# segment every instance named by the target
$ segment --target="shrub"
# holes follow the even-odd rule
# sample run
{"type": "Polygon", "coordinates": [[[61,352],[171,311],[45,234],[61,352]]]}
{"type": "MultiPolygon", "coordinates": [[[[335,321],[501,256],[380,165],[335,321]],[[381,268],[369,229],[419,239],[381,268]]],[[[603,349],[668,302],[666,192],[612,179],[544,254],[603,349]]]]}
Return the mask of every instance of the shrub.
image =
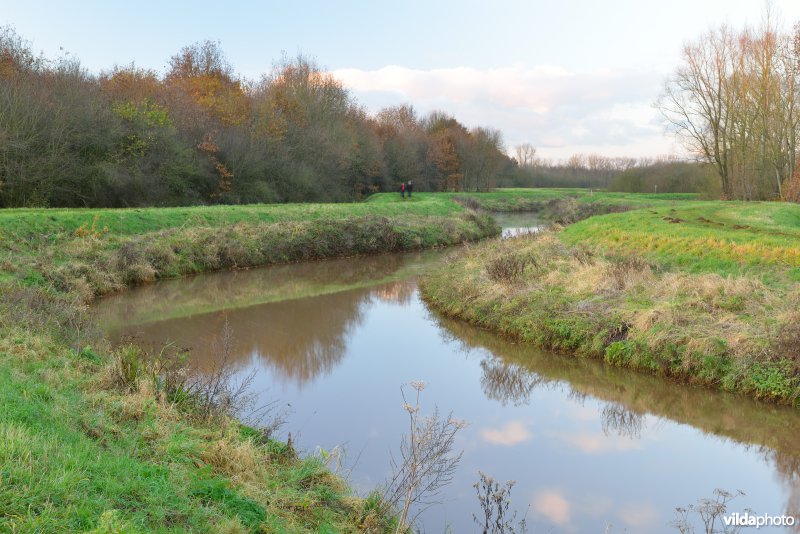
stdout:
{"type": "Polygon", "coordinates": [[[606,270],[607,274],[612,281],[615,288],[621,290],[635,284],[638,276],[650,270],[650,265],[639,256],[631,255],[623,256],[612,256],[608,258],[609,262],[606,270]]]}
{"type": "Polygon", "coordinates": [[[538,267],[538,262],[536,258],[530,255],[516,254],[503,254],[489,261],[486,266],[486,272],[490,279],[496,282],[507,283],[513,283],[520,279],[529,265],[538,267]]]}

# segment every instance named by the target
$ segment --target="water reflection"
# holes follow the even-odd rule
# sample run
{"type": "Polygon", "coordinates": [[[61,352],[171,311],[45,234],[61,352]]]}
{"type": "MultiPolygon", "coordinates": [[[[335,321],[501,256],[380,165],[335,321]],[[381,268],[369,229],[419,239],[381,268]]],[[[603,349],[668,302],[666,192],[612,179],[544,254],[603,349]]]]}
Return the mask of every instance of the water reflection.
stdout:
{"type": "Polygon", "coordinates": [[[523,345],[516,344],[461,322],[437,315],[437,320],[449,339],[460,341],[462,350],[483,349],[499,360],[481,362],[481,368],[489,370],[480,383],[491,386],[484,390],[488,398],[525,404],[535,387],[555,383],[565,384],[569,389],[568,397],[581,403],[589,397],[605,401],[608,417],[620,420],[616,422],[608,421],[609,430],[628,426],[622,434],[640,434],[645,414],[656,415],[700,428],[706,432],[730,438],[742,443],[756,443],[791,454],[795,458],[800,458],[800,442],[797,431],[800,426],[800,413],[792,408],[761,403],[744,397],[693,387],[677,385],[660,378],[605,365],[596,361],[548,353],[523,345]]]}
{"type": "Polygon", "coordinates": [[[542,223],[538,217],[538,213],[534,212],[495,212],[491,214],[495,220],[502,228],[502,238],[508,238],[533,233],[540,231],[542,223]]]}
{"type": "Polygon", "coordinates": [[[674,508],[710,495],[715,487],[741,488],[754,494],[747,503],[760,513],[776,513],[779,500],[787,513],[800,513],[800,445],[797,440],[800,417],[797,411],[703,389],[686,387],[579,358],[549,354],[509,342],[487,332],[431,313],[420,300],[413,277],[438,257],[422,255],[349,259],[211,276],[150,286],[114,297],[95,308],[114,338],[133,333],[155,344],[170,340],[191,348],[195,365],[208,369],[213,361],[212,341],[228,320],[234,331],[233,359],[243,372],[258,370],[258,389],[269,390],[295,410],[287,428],[304,448],[345,444],[358,461],[353,468],[353,483],[366,490],[383,481],[388,469],[388,451],[395,447],[405,422],[398,395],[399,384],[416,378],[429,381],[425,402],[473,423],[460,439],[466,455],[442,506],[426,511],[424,526],[433,532],[448,524],[459,532],[472,530],[471,514],[477,504],[471,487],[480,469],[500,479],[517,479],[515,507],[523,511],[530,503],[532,527],[544,530],[600,531],[608,520],[634,531],[664,531],[674,508]]]}
{"type": "Polygon", "coordinates": [[[602,420],[602,427],[603,433],[607,436],[614,433],[620,436],[632,439],[641,437],[642,428],[645,426],[644,416],[629,409],[623,405],[618,403],[609,403],[604,406],[601,414],[602,420]]]}
{"type": "MultiPolygon", "coordinates": [[[[214,273],[176,280],[166,280],[102,299],[92,309],[106,329],[112,332],[128,328],[132,325],[185,317],[194,317],[211,312],[241,308],[267,303],[308,298],[355,288],[373,287],[384,282],[406,280],[422,272],[449,252],[433,250],[415,253],[378,255],[354,259],[348,258],[275,266],[244,271],[214,273]]],[[[409,298],[415,288],[401,285],[386,287],[386,298],[409,298]],[[398,290],[405,292],[394,296],[390,292],[398,290]]]]}
{"type": "MultiPolygon", "coordinates": [[[[601,399],[600,419],[602,435],[623,438],[615,443],[619,450],[632,450],[646,428],[648,419],[655,422],[672,421],[689,425],[702,431],[736,443],[746,450],[754,449],[774,471],[789,495],[781,513],[800,516],[800,413],[791,408],[764,404],[739,396],[673,384],[658,378],[622,370],[584,359],[543,353],[529,347],[514,344],[458,321],[436,317],[448,339],[460,340],[462,351],[486,350],[491,356],[480,362],[483,373],[481,384],[487,397],[505,403],[526,404],[536,388],[562,383],[569,389],[567,396],[582,406],[587,399],[601,399]]],[[[590,454],[615,447],[614,440],[602,440],[597,436],[579,435],[558,436],[569,444],[590,454]]],[[[566,510],[566,506],[553,494],[546,493],[540,504],[554,504],[548,510],[566,510]]],[[[709,481],[708,495],[716,482],[709,481]]]]}
{"type": "Polygon", "coordinates": [[[527,404],[533,391],[537,386],[541,386],[547,382],[543,377],[517,364],[506,362],[496,357],[490,357],[481,361],[480,365],[482,370],[481,385],[484,393],[488,399],[497,400],[504,406],[509,403],[516,405],[527,404]]]}

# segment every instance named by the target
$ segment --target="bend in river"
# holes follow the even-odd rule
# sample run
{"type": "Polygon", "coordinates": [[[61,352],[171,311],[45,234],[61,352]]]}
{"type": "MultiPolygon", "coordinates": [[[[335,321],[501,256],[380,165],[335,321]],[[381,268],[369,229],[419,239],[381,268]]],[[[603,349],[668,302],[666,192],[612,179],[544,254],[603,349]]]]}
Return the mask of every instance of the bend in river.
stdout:
{"type": "Polygon", "coordinates": [[[277,401],[288,416],[283,432],[291,432],[297,445],[305,451],[343,446],[352,483],[364,493],[385,481],[390,472],[390,452],[396,456],[400,439],[407,427],[407,415],[401,407],[400,385],[415,379],[427,382],[421,401],[425,413],[437,408],[471,424],[458,435],[457,447],[465,452],[452,483],[437,497],[442,503],[425,511],[419,520],[426,531],[439,532],[450,526],[456,532],[475,531],[472,514],[480,511],[473,486],[480,470],[501,481],[516,480],[511,495],[512,507],[525,514],[531,531],[601,531],[610,522],[614,531],[669,531],[675,508],[712,496],[715,488],[746,492],[729,504],[729,510],[773,514],[800,514],[800,414],[794,409],[758,403],[747,398],[680,385],[587,360],[541,352],[432,313],[419,298],[416,281],[432,262],[445,261],[449,250],[343,259],[200,276],[150,285],[101,300],[94,309],[113,341],[130,335],[157,346],[169,341],[190,349],[193,364],[201,370],[212,368],[220,350],[216,341],[227,322],[233,330],[232,360],[240,377],[255,370],[255,387],[263,403],[277,401]]]}

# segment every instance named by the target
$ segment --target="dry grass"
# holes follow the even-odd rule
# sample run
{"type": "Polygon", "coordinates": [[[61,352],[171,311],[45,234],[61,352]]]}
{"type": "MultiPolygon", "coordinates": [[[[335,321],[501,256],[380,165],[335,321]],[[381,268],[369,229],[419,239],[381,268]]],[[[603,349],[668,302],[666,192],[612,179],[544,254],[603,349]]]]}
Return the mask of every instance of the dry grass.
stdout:
{"type": "Polygon", "coordinates": [[[676,271],[667,272],[636,255],[603,255],[585,246],[566,247],[555,230],[530,238],[510,239],[473,247],[464,257],[423,281],[423,293],[428,301],[444,312],[548,348],[562,349],[612,359],[614,363],[671,375],[728,389],[747,389],[759,396],[793,402],[800,392],[800,314],[795,313],[800,297],[791,297],[783,286],[768,285],[757,277],[676,271]],[[535,267],[512,265],[503,276],[492,276],[498,265],[507,265],[511,258],[538,258],[535,267]]]}
{"type": "Polygon", "coordinates": [[[266,457],[263,449],[258,450],[250,440],[243,440],[238,436],[228,434],[209,444],[201,453],[201,459],[212,467],[218,472],[229,476],[234,483],[247,482],[253,482],[264,478],[262,465],[266,463],[266,457]]]}

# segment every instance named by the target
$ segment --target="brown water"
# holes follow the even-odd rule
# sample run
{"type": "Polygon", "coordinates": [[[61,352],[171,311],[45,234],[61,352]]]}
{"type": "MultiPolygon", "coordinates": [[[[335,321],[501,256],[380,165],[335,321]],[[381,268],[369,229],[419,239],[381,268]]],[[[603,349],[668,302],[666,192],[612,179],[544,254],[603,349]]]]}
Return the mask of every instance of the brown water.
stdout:
{"type": "Polygon", "coordinates": [[[454,480],[440,495],[441,504],[422,513],[420,525],[428,532],[475,532],[471,514],[479,512],[473,485],[480,470],[502,481],[513,479],[512,507],[526,514],[531,532],[601,532],[611,523],[610,532],[670,532],[675,507],[689,505],[721,488],[746,492],[729,504],[730,511],[777,515],[800,513],[800,412],[734,396],[689,387],[571,357],[550,354],[511,343],[486,332],[433,314],[419,298],[416,279],[434,262],[445,261],[446,251],[337,260],[210,275],[154,284],[105,299],[94,308],[113,340],[127,334],[155,344],[171,341],[191,349],[195,365],[205,369],[214,362],[213,342],[227,320],[235,333],[234,362],[242,376],[256,369],[256,386],[263,402],[278,400],[289,416],[282,435],[291,432],[296,444],[306,451],[343,446],[352,483],[364,493],[388,477],[391,456],[406,428],[407,414],[401,409],[400,384],[416,379],[428,382],[421,401],[427,412],[435,406],[471,423],[459,436],[457,446],[465,451],[454,480]]]}

